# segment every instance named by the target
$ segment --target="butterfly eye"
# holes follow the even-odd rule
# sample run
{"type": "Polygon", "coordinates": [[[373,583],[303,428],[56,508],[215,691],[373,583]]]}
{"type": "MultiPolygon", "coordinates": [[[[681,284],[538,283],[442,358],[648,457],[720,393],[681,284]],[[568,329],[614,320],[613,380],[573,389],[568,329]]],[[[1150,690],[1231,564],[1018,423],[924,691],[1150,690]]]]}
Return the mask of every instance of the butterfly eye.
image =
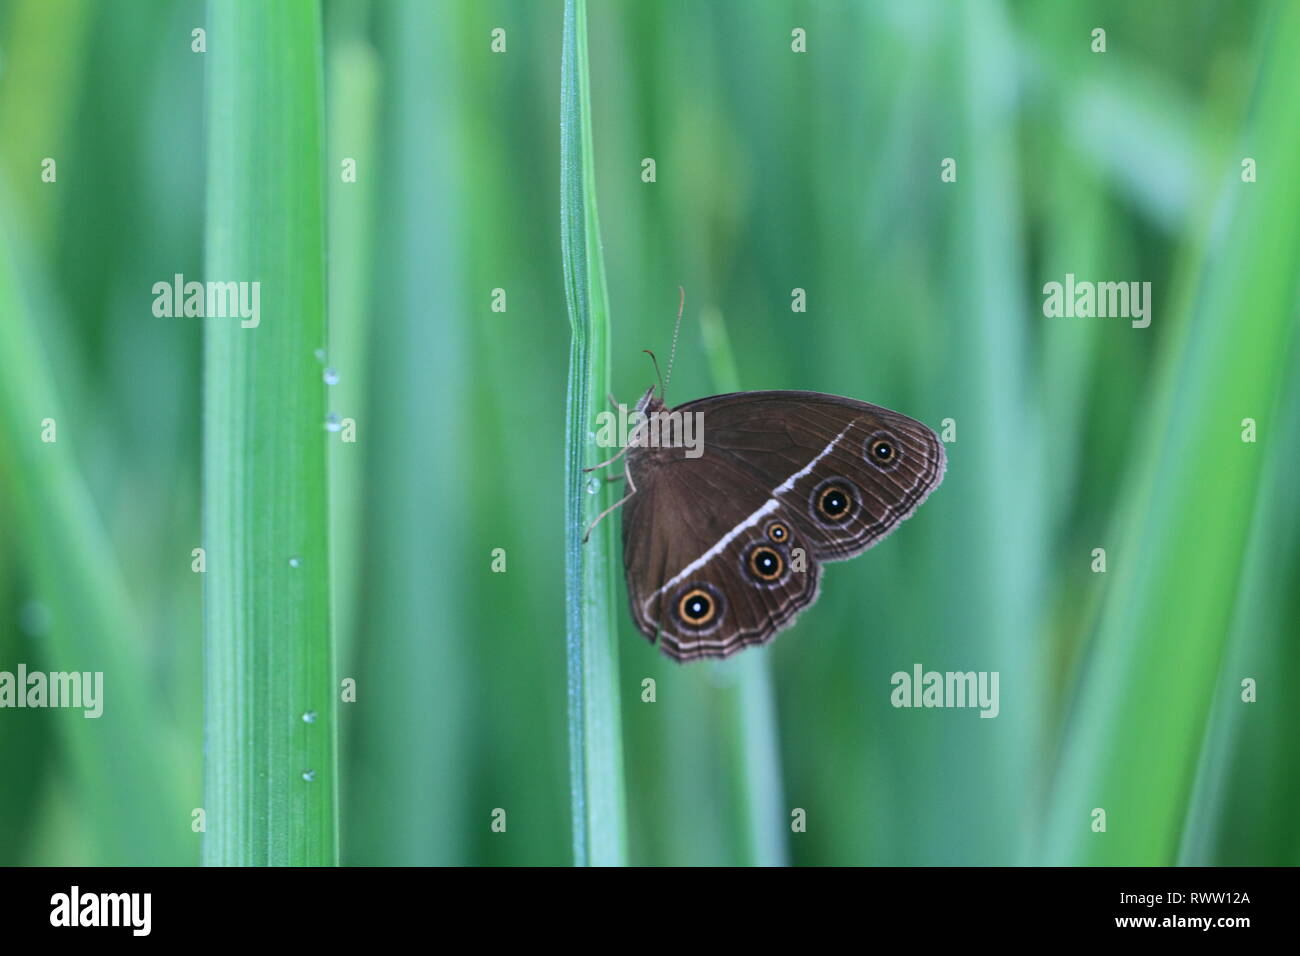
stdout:
{"type": "Polygon", "coordinates": [[[780,553],[773,548],[760,544],[750,550],[747,559],[747,564],[752,575],[764,582],[770,582],[778,580],[784,571],[785,563],[780,553]]]}
{"type": "Polygon", "coordinates": [[[695,629],[706,627],[713,622],[718,615],[720,602],[716,595],[699,586],[688,589],[677,601],[677,616],[685,626],[695,629]]]}
{"type": "Polygon", "coordinates": [[[865,458],[878,467],[893,466],[897,461],[900,454],[900,449],[898,444],[892,436],[886,433],[876,433],[866,440],[865,447],[865,458]]]}
{"type": "Polygon", "coordinates": [[[774,542],[779,544],[783,544],[787,542],[789,538],[789,530],[786,525],[780,522],[773,522],[767,528],[766,533],[769,539],[774,542]]]}
{"type": "Polygon", "coordinates": [[[819,485],[813,492],[812,501],[816,516],[825,523],[839,524],[851,518],[856,505],[856,496],[847,483],[839,479],[830,479],[819,485]]]}

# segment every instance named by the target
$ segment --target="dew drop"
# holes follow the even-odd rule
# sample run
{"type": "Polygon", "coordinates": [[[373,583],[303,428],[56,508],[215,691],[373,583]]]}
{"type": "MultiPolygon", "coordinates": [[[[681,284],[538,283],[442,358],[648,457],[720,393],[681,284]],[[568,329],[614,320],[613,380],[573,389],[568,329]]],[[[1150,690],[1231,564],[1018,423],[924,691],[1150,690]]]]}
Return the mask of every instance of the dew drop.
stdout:
{"type": "Polygon", "coordinates": [[[308,782],[313,782],[317,773],[313,770],[308,770],[302,773],[302,779],[308,782]]]}
{"type": "Polygon", "coordinates": [[[332,412],[327,415],[325,425],[326,429],[331,432],[337,432],[341,430],[341,417],[338,413],[332,412]]]}
{"type": "Polygon", "coordinates": [[[598,478],[592,477],[587,484],[587,492],[594,495],[600,490],[601,482],[598,478]]]}
{"type": "Polygon", "coordinates": [[[324,348],[317,348],[314,353],[317,360],[321,362],[324,362],[326,358],[326,352],[324,348]]]}
{"type": "Polygon", "coordinates": [[[295,555],[290,558],[288,563],[291,568],[299,568],[302,564],[301,558],[295,555]]]}
{"type": "Polygon", "coordinates": [[[317,715],[315,711],[310,711],[303,713],[302,720],[307,723],[315,723],[317,715]]]}
{"type": "Polygon", "coordinates": [[[338,384],[339,380],[339,376],[337,370],[332,367],[326,367],[323,372],[323,379],[326,385],[332,386],[338,384]]]}

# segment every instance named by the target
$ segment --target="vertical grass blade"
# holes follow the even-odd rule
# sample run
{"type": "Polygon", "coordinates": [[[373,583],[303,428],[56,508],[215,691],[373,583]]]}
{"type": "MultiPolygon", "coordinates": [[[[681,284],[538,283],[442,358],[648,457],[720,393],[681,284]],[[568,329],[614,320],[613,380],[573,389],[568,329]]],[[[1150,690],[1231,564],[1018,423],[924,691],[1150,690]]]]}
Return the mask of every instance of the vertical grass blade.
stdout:
{"type": "MultiPolygon", "coordinates": [[[[786,839],[786,811],[784,806],[775,700],[769,647],[748,650],[734,659],[717,665],[734,675],[735,684],[720,693],[726,721],[725,736],[729,750],[734,791],[734,811],[737,821],[741,864],[756,866],[781,866],[790,863],[786,839]]],[[[718,309],[706,309],[701,316],[701,331],[715,389],[719,394],[740,391],[741,385],[724,320],[718,309]]]]}
{"type": "Polygon", "coordinates": [[[328,583],[325,391],[318,352],[325,344],[320,15],[315,1],[223,0],[209,7],[209,166],[206,277],[209,282],[260,282],[260,321],[246,328],[238,317],[205,319],[204,498],[206,690],[205,863],[212,865],[329,865],[337,862],[335,703],[328,583]]]}
{"type": "MultiPolygon", "coordinates": [[[[372,281],[376,116],[379,90],[377,57],[357,22],[368,12],[366,5],[354,4],[332,8],[335,16],[327,58],[327,121],[329,144],[327,156],[329,272],[329,328],[326,363],[331,384],[328,394],[330,411],[358,422],[366,422],[369,296],[372,281]],[[354,160],[363,173],[353,181],[344,180],[340,168],[344,159],[354,160]]],[[[355,572],[355,557],[362,552],[363,510],[356,505],[364,498],[364,453],[358,443],[335,441],[329,447],[330,531],[333,571],[331,578],[336,655],[341,664],[351,661],[358,615],[360,575],[355,572]]]]}
{"type": "MultiPolygon", "coordinates": [[[[1171,324],[1144,425],[1136,473],[1115,524],[1120,530],[1111,553],[1107,598],[1057,772],[1044,838],[1047,862],[1077,865],[1168,865],[1176,862],[1207,724],[1214,709],[1216,686],[1238,598],[1239,578],[1267,449],[1295,425],[1276,414],[1295,337],[1296,275],[1300,268],[1300,236],[1291,223],[1300,199],[1300,128],[1294,121],[1295,63],[1300,56],[1300,6],[1278,3],[1267,33],[1256,99],[1242,145],[1271,176],[1248,185],[1229,179],[1226,197],[1206,189],[1207,201],[1222,201],[1230,212],[1222,239],[1205,250],[1196,297],[1185,308],[1167,313],[1171,324]],[[1260,422],[1259,444],[1240,441],[1241,420],[1247,416],[1260,422]],[[1094,832],[1090,824],[1095,809],[1105,810],[1107,830],[1094,832]]],[[[1230,169],[1237,161],[1238,149],[1224,155],[1230,169]]]]}
{"type": "Polygon", "coordinates": [[[466,500],[475,488],[462,453],[472,443],[474,416],[466,413],[473,365],[464,288],[462,169],[454,143],[462,128],[458,37],[451,5],[405,0],[375,5],[382,110],[376,164],[376,299],[382,320],[369,323],[366,412],[357,447],[366,454],[364,533],[365,553],[354,666],[359,687],[384,690],[360,696],[348,713],[345,860],[350,865],[461,865],[472,860],[472,785],[467,772],[479,738],[470,716],[476,695],[470,636],[480,625],[472,595],[476,570],[461,543],[472,539],[466,500]]]}
{"type": "MultiPolygon", "coordinates": [[[[1212,708],[1182,831],[1178,864],[1197,866],[1250,865],[1294,866],[1300,859],[1300,844],[1294,827],[1278,823],[1293,819],[1296,792],[1300,792],[1300,754],[1294,746],[1292,696],[1276,690],[1300,685],[1300,659],[1290,652],[1294,639],[1294,622],[1300,619],[1300,596],[1290,584],[1300,578],[1300,502],[1294,492],[1294,463],[1300,460],[1300,433],[1289,428],[1263,449],[1266,459],[1223,661],[1215,683],[1212,708]],[[1242,700],[1244,678],[1251,678],[1270,690],[1251,703],[1242,700]]],[[[1300,354],[1292,354],[1287,401],[1278,405],[1277,422],[1300,422],[1300,354]]]]}
{"type": "Polygon", "coordinates": [[[584,546],[584,529],[607,504],[611,494],[602,481],[597,494],[588,493],[588,478],[581,469],[598,462],[600,450],[592,439],[595,413],[609,389],[608,307],[596,204],[584,0],[566,0],[564,11],[561,94],[561,237],[566,297],[572,332],[566,414],[565,553],[568,696],[574,865],[623,865],[626,861],[626,829],[618,688],[617,632],[613,616],[614,565],[614,521],[604,520],[584,546]]]}
{"type": "MultiPolygon", "coordinates": [[[[58,323],[33,308],[33,260],[10,234],[9,204],[0,201],[0,443],[8,453],[0,462],[0,493],[13,493],[14,552],[30,569],[32,599],[49,623],[25,645],[40,657],[25,661],[32,670],[103,673],[102,716],[86,720],[82,709],[69,708],[28,711],[59,736],[75,793],[75,816],[86,828],[77,832],[73,862],[79,865],[176,865],[194,860],[182,787],[174,772],[176,739],[161,723],[167,704],[149,677],[152,663],[141,643],[143,629],[128,594],[124,573],[80,463],[101,420],[67,399],[51,368],[47,344],[39,333],[58,323]],[[57,441],[41,442],[42,422],[48,418],[57,424],[57,441]]],[[[24,775],[13,750],[6,748],[5,779],[24,775]]],[[[14,672],[21,659],[0,659],[0,670],[14,672]]],[[[20,716],[7,709],[2,715],[10,725],[20,716]]]]}

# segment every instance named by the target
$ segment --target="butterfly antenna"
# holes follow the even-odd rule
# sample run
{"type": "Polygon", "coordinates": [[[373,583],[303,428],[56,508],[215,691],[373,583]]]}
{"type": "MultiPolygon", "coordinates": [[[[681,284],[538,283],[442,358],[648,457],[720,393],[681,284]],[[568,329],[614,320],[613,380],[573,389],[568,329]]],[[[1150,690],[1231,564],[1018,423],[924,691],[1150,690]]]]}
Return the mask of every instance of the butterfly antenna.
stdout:
{"type": "Polygon", "coordinates": [[[654,353],[649,350],[642,350],[646,354],[650,356],[656,372],[659,383],[661,398],[662,398],[664,390],[664,380],[660,370],[654,353]]]}
{"type": "Polygon", "coordinates": [[[680,327],[684,310],[684,302],[685,298],[684,287],[679,286],[680,300],[679,305],[679,309],[674,330],[669,360],[667,377],[664,381],[661,387],[661,400],[666,401],[666,387],[671,378],[680,327]]]}

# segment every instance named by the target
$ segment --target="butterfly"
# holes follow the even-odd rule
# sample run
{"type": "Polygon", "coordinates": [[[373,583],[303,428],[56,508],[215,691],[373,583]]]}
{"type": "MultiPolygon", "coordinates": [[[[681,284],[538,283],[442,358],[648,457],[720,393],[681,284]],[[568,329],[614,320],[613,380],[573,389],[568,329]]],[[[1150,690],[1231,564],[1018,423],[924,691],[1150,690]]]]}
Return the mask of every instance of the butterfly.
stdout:
{"type": "Polygon", "coordinates": [[[929,427],[903,414],[850,398],[808,391],[753,391],[711,396],[668,409],[652,385],[635,406],[642,422],[625,447],[628,494],[613,507],[622,506],[623,563],[632,617],[641,633],[676,661],[726,657],[746,647],[766,644],[818,598],[823,563],[851,558],[882,540],[913,512],[941,482],[947,465],[944,445],[929,427]]]}

